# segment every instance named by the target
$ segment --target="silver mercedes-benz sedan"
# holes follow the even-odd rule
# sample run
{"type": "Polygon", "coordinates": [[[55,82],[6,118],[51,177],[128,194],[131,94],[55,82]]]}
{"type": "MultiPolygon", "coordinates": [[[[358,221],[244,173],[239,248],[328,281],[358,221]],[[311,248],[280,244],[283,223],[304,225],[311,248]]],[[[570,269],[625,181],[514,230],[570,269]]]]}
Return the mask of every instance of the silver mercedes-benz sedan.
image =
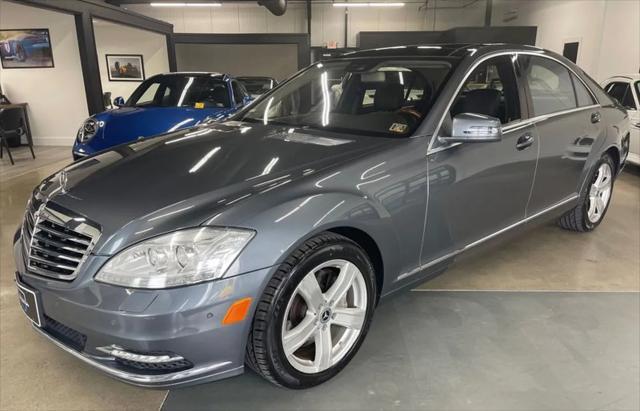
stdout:
{"type": "Polygon", "coordinates": [[[563,229],[590,232],[604,219],[615,181],[629,151],[628,113],[578,67],[553,52],[525,46],[456,44],[394,47],[353,53],[309,66],[224,123],[209,123],[109,149],[69,165],[36,186],[14,241],[20,304],[38,332],[74,356],[118,379],[138,385],[157,387],[210,381],[243,373],[245,364],[274,384],[303,389],[323,382],[337,374],[355,355],[366,336],[378,301],[393,292],[441,273],[461,253],[499,235],[538,220],[555,219],[563,229]]]}

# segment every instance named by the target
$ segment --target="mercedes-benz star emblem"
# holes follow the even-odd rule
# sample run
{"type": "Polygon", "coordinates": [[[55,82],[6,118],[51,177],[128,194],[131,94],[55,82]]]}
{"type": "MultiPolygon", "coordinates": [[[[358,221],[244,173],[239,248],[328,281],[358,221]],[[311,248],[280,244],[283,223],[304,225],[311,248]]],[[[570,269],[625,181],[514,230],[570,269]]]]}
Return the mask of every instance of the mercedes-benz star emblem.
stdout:
{"type": "Polygon", "coordinates": [[[58,178],[58,180],[60,188],[60,190],[62,194],[66,194],[67,192],[67,186],[66,188],[68,177],[67,178],[67,173],[64,169],[59,173],[58,178]]]}

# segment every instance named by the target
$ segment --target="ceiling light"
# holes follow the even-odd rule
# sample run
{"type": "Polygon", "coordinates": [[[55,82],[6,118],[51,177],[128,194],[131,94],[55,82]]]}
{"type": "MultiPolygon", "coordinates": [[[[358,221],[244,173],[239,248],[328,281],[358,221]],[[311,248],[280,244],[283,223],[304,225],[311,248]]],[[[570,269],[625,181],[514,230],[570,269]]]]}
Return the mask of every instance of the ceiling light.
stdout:
{"type": "Polygon", "coordinates": [[[406,3],[398,2],[352,2],[354,3],[348,2],[337,2],[333,3],[333,7],[403,7],[406,3]]]}
{"type": "Polygon", "coordinates": [[[169,3],[161,2],[163,3],[157,2],[153,2],[149,4],[153,7],[219,7],[223,5],[220,3],[189,3],[181,2],[177,3],[173,2],[169,3]]]}

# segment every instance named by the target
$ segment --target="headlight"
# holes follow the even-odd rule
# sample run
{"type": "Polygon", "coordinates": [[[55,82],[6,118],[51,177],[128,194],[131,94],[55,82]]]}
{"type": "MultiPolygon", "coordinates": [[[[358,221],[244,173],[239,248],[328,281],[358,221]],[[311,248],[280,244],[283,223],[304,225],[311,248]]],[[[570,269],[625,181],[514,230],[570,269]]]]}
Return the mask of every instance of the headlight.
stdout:
{"type": "Polygon", "coordinates": [[[83,123],[79,129],[77,134],[77,138],[79,142],[83,143],[87,141],[93,137],[97,132],[99,127],[103,126],[105,122],[97,121],[93,118],[89,118],[83,123]]]}
{"type": "Polygon", "coordinates": [[[230,228],[201,227],[179,231],[150,239],[130,247],[112,257],[96,276],[96,280],[115,285],[137,288],[159,289],[197,283],[220,278],[224,275],[239,254],[256,233],[250,230],[230,228]]]}

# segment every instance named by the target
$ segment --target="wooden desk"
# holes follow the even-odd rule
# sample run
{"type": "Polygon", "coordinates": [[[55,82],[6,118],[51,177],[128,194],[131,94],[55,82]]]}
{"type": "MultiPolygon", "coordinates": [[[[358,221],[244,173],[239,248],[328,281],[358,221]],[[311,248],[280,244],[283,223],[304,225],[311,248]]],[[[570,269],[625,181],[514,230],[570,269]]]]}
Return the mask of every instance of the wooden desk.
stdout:
{"type": "MultiPolygon", "coordinates": [[[[18,103],[16,104],[0,104],[0,109],[9,108],[21,108],[23,115],[23,122],[25,129],[25,133],[27,140],[29,146],[33,146],[33,140],[29,120],[27,106],[28,108],[28,103],[18,103]]],[[[20,145],[24,145],[21,143],[20,141],[20,145]]]]}

